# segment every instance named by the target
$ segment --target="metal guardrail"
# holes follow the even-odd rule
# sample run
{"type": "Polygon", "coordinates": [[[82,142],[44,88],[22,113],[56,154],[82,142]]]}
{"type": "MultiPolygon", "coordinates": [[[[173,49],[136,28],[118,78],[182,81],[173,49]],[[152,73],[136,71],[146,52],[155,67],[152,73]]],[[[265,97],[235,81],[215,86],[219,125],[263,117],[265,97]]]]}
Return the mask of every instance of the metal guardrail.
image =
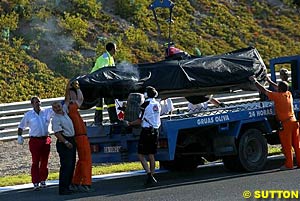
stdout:
{"type": "MultiPolygon", "coordinates": [[[[16,139],[17,137],[17,128],[19,123],[23,117],[24,113],[32,109],[30,101],[23,101],[25,102],[5,103],[0,105],[0,141],[16,139]]],[[[235,91],[237,92],[222,94],[217,94],[213,96],[220,101],[223,102],[227,105],[255,101],[259,100],[258,93],[257,91],[235,91]]],[[[175,108],[174,113],[178,112],[183,113],[187,111],[187,105],[188,103],[186,99],[181,97],[173,98],[172,99],[175,108]]],[[[87,110],[81,110],[79,111],[84,121],[89,125],[93,123],[94,119],[94,107],[87,110]]],[[[52,102],[59,100],[63,100],[63,97],[59,97],[57,98],[43,99],[41,100],[43,108],[51,107],[52,102]]],[[[107,111],[105,109],[103,114],[104,118],[104,122],[109,120],[107,111]]],[[[24,137],[28,137],[28,130],[24,130],[23,134],[24,137]]],[[[280,80],[279,73],[276,73],[276,81],[280,80]]],[[[212,107],[211,103],[209,106],[212,107]]]]}
{"type": "MultiPolygon", "coordinates": [[[[0,140],[12,140],[17,138],[17,128],[25,112],[26,112],[32,109],[30,101],[26,101],[22,102],[18,102],[12,103],[0,104],[0,140]]],[[[240,91],[238,92],[226,94],[217,95],[213,96],[226,104],[230,104],[254,100],[258,100],[258,92],[250,92],[240,91]]],[[[181,97],[173,98],[172,99],[175,108],[174,113],[178,112],[183,113],[187,111],[187,105],[188,103],[185,98],[181,97]]],[[[94,119],[94,107],[87,110],[81,110],[79,111],[84,121],[89,125],[93,123],[94,119]]],[[[59,100],[63,100],[63,97],[59,97],[60,98],[42,99],[41,102],[43,108],[49,108],[53,102],[59,100]]],[[[104,122],[109,120],[107,111],[104,109],[104,122]]],[[[23,133],[23,137],[28,137],[28,130],[25,129],[23,133]]],[[[213,105],[208,105],[211,107],[213,105]]]]}

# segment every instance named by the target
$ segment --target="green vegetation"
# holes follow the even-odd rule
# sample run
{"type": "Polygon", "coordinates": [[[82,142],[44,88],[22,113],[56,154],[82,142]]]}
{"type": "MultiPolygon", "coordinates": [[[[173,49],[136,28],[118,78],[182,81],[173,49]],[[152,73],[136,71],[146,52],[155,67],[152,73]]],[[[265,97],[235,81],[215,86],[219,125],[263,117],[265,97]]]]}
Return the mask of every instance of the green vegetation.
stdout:
{"type": "Polygon", "coordinates": [[[38,95],[43,98],[50,97],[55,97],[59,94],[63,94],[64,88],[61,87],[66,84],[65,79],[61,76],[57,75],[55,72],[48,69],[46,65],[38,60],[33,58],[26,54],[24,50],[22,50],[21,46],[22,40],[13,39],[13,43],[14,47],[11,47],[7,44],[3,44],[0,48],[1,67],[0,70],[0,84],[1,88],[0,92],[1,102],[9,102],[25,100],[29,100],[32,95],[38,95]]]}
{"type": "Polygon", "coordinates": [[[268,150],[269,156],[281,154],[282,152],[282,150],[281,145],[269,145],[268,150]]]}
{"type": "MultiPolygon", "coordinates": [[[[93,167],[92,171],[92,175],[101,175],[113,173],[125,172],[129,171],[142,170],[142,167],[140,163],[136,162],[132,162],[130,163],[124,163],[112,165],[94,166],[93,167]]],[[[16,185],[20,184],[31,183],[31,178],[29,174],[23,174],[21,175],[9,176],[1,177],[0,180],[0,187],[7,186],[16,185]]],[[[55,172],[49,173],[48,180],[57,180],[59,176],[59,173],[55,172]]],[[[158,161],[156,165],[158,169],[159,164],[158,161]]]]}
{"type": "MultiPolygon", "coordinates": [[[[133,63],[158,61],[164,58],[164,51],[163,44],[168,42],[168,31],[169,25],[166,21],[169,15],[168,9],[156,9],[161,29],[161,36],[157,31],[157,27],[151,11],[147,8],[153,0],[112,0],[108,1],[86,0],[66,1],[68,0],[46,1],[42,5],[40,1],[16,0],[2,0],[0,6],[0,103],[28,100],[31,95],[38,95],[42,98],[47,98],[63,96],[63,90],[67,79],[79,75],[88,73],[98,55],[104,51],[104,45],[109,41],[114,41],[118,44],[117,62],[126,61],[133,63]]],[[[173,12],[174,23],[171,24],[171,40],[180,48],[194,55],[197,47],[203,55],[221,54],[225,52],[254,45],[259,51],[267,65],[269,59],[275,57],[299,54],[300,50],[300,28],[299,1],[288,0],[276,1],[263,0],[257,1],[236,0],[232,1],[212,0],[177,0],[173,12]]]]}

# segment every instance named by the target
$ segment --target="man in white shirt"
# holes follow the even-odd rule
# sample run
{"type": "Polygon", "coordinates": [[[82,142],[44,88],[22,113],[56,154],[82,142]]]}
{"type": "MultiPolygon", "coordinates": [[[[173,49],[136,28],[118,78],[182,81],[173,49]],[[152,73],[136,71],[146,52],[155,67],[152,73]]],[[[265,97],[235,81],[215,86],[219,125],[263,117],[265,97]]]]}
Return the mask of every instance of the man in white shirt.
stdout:
{"type": "Polygon", "coordinates": [[[161,108],[161,114],[159,115],[166,115],[171,114],[174,109],[174,106],[171,98],[166,98],[168,99],[160,100],[161,108]]]}
{"type": "Polygon", "coordinates": [[[67,195],[73,193],[70,188],[75,167],[76,157],[76,148],[75,137],[74,139],[75,134],[74,127],[72,121],[68,115],[66,111],[66,107],[63,108],[60,102],[55,102],[51,105],[55,114],[52,120],[52,128],[57,138],[56,147],[60,158],[60,162],[59,183],[59,195],[67,195]]]}
{"type": "Polygon", "coordinates": [[[213,95],[209,95],[211,96],[207,96],[207,101],[196,104],[193,104],[189,102],[188,105],[188,111],[190,114],[195,113],[196,113],[207,110],[208,106],[209,102],[210,103],[218,107],[225,107],[225,104],[224,103],[217,100],[218,99],[213,98],[213,95]]]}
{"type": "Polygon", "coordinates": [[[157,97],[158,93],[154,87],[148,86],[144,95],[146,100],[141,106],[141,112],[139,118],[136,120],[128,123],[129,126],[141,125],[142,129],[139,140],[138,145],[138,156],[140,161],[143,167],[147,173],[147,177],[145,185],[151,185],[157,183],[157,181],[154,177],[155,169],[155,158],[154,156],[157,152],[157,143],[159,132],[159,128],[161,124],[160,116],[161,110],[161,106],[159,102],[154,99],[157,97]],[[150,167],[149,167],[145,157],[147,155],[150,163],[150,167]]]}
{"type": "Polygon", "coordinates": [[[39,190],[40,187],[44,188],[46,185],[45,181],[47,180],[48,176],[48,162],[50,150],[51,139],[48,134],[48,128],[53,112],[51,108],[47,109],[41,109],[41,103],[39,98],[35,96],[31,98],[31,104],[34,109],[25,113],[18,127],[18,143],[22,145],[24,141],[22,135],[24,129],[29,127],[29,134],[30,138],[29,143],[29,149],[31,153],[32,157],[32,161],[31,172],[32,182],[34,186],[34,190],[39,190]]]}

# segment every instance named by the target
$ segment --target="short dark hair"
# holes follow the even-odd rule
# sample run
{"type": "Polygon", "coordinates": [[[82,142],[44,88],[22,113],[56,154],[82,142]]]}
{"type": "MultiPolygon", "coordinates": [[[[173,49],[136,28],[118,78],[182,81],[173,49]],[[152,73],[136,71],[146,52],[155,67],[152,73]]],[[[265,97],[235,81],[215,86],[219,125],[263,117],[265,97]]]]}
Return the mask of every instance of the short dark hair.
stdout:
{"type": "Polygon", "coordinates": [[[151,86],[147,86],[146,88],[146,92],[149,98],[153,98],[157,96],[158,94],[158,93],[155,88],[151,86]]]}
{"type": "Polygon", "coordinates": [[[32,105],[33,103],[33,102],[36,98],[36,100],[40,100],[38,96],[34,96],[30,99],[32,105]]]}
{"type": "Polygon", "coordinates": [[[110,42],[106,44],[106,49],[108,52],[114,49],[115,48],[115,44],[111,42],[110,42]]]}
{"type": "Polygon", "coordinates": [[[289,86],[287,82],[285,81],[280,81],[278,84],[278,91],[280,92],[284,92],[288,91],[289,86]]]}
{"type": "Polygon", "coordinates": [[[285,68],[281,68],[280,71],[280,75],[284,75],[288,76],[288,70],[285,68]]]}

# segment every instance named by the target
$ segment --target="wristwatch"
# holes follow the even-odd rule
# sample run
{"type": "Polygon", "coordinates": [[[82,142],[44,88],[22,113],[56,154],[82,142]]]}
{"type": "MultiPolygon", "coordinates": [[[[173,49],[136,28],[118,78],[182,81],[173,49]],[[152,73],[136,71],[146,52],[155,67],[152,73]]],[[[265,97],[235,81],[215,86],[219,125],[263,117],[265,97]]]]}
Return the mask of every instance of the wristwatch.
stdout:
{"type": "Polygon", "coordinates": [[[65,140],[65,142],[64,142],[66,145],[70,143],[69,141],[65,140]]]}

